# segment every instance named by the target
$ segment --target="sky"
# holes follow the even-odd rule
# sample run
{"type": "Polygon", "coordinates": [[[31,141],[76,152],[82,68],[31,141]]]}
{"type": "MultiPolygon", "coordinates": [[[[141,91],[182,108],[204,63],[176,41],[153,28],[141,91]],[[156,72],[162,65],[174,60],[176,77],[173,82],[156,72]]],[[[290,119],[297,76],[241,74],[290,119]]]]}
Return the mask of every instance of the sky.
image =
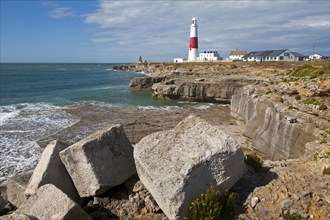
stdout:
{"type": "Polygon", "coordinates": [[[199,51],[218,51],[222,57],[227,58],[231,50],[243,50],[249,51],[288,49],[306,55],[310,55],[315,52],[325,56],[330,56],[330,0],[216,0],[210,1],[180,0],[151,0],[147,1],[129,0],[114,1],[110,0],[0,0],[0,62],[56,62],[80,62],[84,63],[105,62],[136,62],[141,55],[144,60],[155,62],[169,62],[176,58],[187,58],[189,45],[189,35],[191,20],[195,16],[198,21],[198,37],[199,51]]]}

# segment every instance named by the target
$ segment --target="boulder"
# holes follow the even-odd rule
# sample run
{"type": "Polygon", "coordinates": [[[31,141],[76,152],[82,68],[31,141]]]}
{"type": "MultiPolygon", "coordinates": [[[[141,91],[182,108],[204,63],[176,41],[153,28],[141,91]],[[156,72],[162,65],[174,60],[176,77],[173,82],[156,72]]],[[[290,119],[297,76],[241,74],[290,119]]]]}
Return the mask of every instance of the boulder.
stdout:
{"type": "Polygon", "coordinates": [[[133,148],[124,131],[123,127],[119,125],[111,125],[91,135],[72,145],[66,149],[60,152],[60,157],[73,181],[80,196],[83,197],[98,195],[113,187],[122,183],[137,172],[136,171],[133,156],[133,148]]]}
{"type": "Polygon", "coordinates": [[[5,207],[7,203],[2,197],[1,195],[0,198],[0,216],[2,214],[5,207]]]}
{"type": "Polygon", "coordinates": [[[52,184],[65,193],[72,199],[80,205],[82,200],[80,197],[68,173],[59,156],[59,152],[63,150],[69,146],[57,140],[54,140],[47,145],[42,154],[41,158],[32,175],[25,191],[25,196],[30,196],[36,193],[37,189],[43,185],[48,184],[52,184]]]}
{"type": "Polygon", "coordinates": [[[17,207],[19,207],[22,203],[26,201],[27,199],[24,193],[28,183],[33,171],[29,171],[25,172],[22,172],[8,178],[7,183],[7,198],[10,203],[17,207]]]}
{"type": "Polygon", "coordinates": [[[38,219],[32,216],[27,215],[19,213],[13,212],[15,213],[12,213],[8,215],[0,216],[0,220],[38,220],[38,219]]]}
{"type": "Polygon", "coordinates": [[[28,198],[28,200],[20,206],[17,210],[18,213],[23,213],[35,217],[39,219],[54,219],[59,220],[66,219],[68,220],[75,219],[83,220],[88,219],[92,219],[80,206],[71,199],[64,193],[53,185],[51,184],[47,184],[40,187],[35,194],[28,198]]]}
{"type": "Polygon", "coordinates": [[[142,139],[134,148],[134,157],[138,174],[140,179],[144,185],[150,192],[160,207],[169,219],[183,219],[183,217],[188,216],[188,210],[192,201],[198,197],[208,189],[213,186],[223,191],[232,187],[241,177],[245,170],[244,156],[239,144],[232,137],[198,117],[193,116],[189,116],[171,130],[163,131],[152,134],[142,139]]]}

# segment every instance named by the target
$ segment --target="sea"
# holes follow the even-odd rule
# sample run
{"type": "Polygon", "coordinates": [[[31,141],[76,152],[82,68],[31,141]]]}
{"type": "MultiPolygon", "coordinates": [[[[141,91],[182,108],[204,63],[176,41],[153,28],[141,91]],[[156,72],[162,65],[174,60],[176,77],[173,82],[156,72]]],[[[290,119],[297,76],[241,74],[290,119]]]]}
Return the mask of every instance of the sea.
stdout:
{"type": "Polygon", "coordinates": [[[175,108],[205,108],[213,104],[199,103],[180,102],[168,100],[157,100],[152,98],[150,92],[130,91],[128,87],[130,80],[134,77],[146,76],[142,73],[131,73],[113,70],[113,65],[122,65],[113,63],[87,64],[60,64],[50,63],[34,64],[0,63],[0,183],[4,181],[9,176],[21,171],[28,170],[34,167],[38,161],[41,155],[41,149],[37,142],[42,139],[56,133],[64,128],[72,126],[81,119],[62,110],[73,106],[100,106],[130,108],[129,107],[170,109],[175,108]]]}

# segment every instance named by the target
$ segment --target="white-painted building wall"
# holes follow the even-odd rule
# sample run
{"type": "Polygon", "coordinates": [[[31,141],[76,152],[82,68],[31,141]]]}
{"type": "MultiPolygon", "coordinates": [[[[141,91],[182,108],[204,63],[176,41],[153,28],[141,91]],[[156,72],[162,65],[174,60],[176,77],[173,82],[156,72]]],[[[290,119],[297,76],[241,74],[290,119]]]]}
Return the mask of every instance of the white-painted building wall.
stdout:
{"type": "MultiPolygon", "coordinates": [[[[263,61],[296,61],[296,58],[293,53],[292,53],[288,50],[286,50],[279,54],[260,55],[256,53],[255,57],[253,54],[243,59],[246,61],[254,61],[258,62],[263,61]]],[[[248,56],[250,54],[249,52],[248,56]]]]}
{"type": "Polygon", "coordinates": [[[220,54],[216,51],[204,51],[203,53],[199,53],[199,55],[198,60],[201,61],[216,61],[221,60],[220,54]]]}
{"type": "Polygon", "coordinates": [[[309,58],[311,60],[318,60],[322,59],[323,56],[319,54],[312,54],[314,55],[310,55],[309,58]]]}

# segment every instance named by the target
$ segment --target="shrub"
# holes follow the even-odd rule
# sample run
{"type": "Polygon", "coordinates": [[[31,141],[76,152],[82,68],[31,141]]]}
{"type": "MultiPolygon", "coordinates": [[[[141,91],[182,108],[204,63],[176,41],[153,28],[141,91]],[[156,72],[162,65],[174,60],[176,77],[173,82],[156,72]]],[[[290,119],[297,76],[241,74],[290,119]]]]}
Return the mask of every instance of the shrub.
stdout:
{"type": "Polygon", "coordinates": [[[245,161],[246,164],[251,167],[257,172],[261,172],[262,170],[263,161],[255,154],[250,154],[246,156],[245,161]]]}
{"type": "Polygon", "coordinates": [[[312,156],[312,160],[315,161],[317,161],[318,157],[318,153],[314,153],[312,156]]]}
{"type": "Polygon", "coordinates": [[[329,71],[330,67],[330,66],[323,66],[318,68],[310,65],[304,65],[300,67],[299,67],[289,74],[294,77],[306,77],[315,78],[323,74],[328,71],[329,71]]]}
{"type": "Polygon", "coordinates": [[[301,98],[300,94],[299,96],[298,94],[295,98],[296,100],[300,100],[301,98]]]}
{"type": "Polygon", "coordinates": [[[217,219],[221,212],[221,206],[219,202],[220,198],[220,192],[214,189],[214,187],[211,187],[205,194],[201,194],[201,196],[191,203],[189,210],[189,212],[190,220],[198,220],[200,219],[213,220],[217,219]]]}
{"type": "Polygon", "coordinates": [[[320,104],[321,103],[316,100],[312,98],[309,98],[303,101],[305,102],[302,103],[307,104],[320,105],[320,104]]]}
{"type": "Polygon", "coordinates": [[[323,137],[319,142],[321,144],[326,143],[326,141],[323,137]]]}
{"type": "Polygon", "coordinates": [[[283,219],[288,220],[302,220],[303,218],[298,214],[293,214],[287,213],[285,214],[282,212],[283,219]]]}
{"type": "MultiPolygon", "coordinates": [[[[211,188],[207,190],[205,194],[201,194],[200,198],[198,198],[191,203],[189,210],[189,220],[200,220],[200,219],[207,220],[214,220],[218,219],[221,214],[226,214],[230,215],[234,213],[235,208],[236,204],[236,194],[233,192],[225,191],[225,193],[221,196],[219,191],[212,186],[211,188]]],[[[183,220],[188,220],[186,216],[183,220]]]]}
{"type": "Polygon", "coordinates": [[[327,106],[323,103],[321,103],[320,107],[319,105],[319,110],[327,110],[327,106]]]}
{"type": "Polygon", "coordinates": [[[330,167],[324,167],[323,171],[323,175],[330,175],[330,167]]]}
{"type": "Polygon", "coordinates": [[[221,210],[221,214],[233,215],[236,207],[236,193],[232,192],[231,192],[228,190],[226,190],[224,194],[220,198],[220,203],[222,208],[221,210]]]}
{"type": "Polygon", "coordinates": [[[328,128],[324,131],[328,134],[330,134],[330,128],[328,128]]]}

